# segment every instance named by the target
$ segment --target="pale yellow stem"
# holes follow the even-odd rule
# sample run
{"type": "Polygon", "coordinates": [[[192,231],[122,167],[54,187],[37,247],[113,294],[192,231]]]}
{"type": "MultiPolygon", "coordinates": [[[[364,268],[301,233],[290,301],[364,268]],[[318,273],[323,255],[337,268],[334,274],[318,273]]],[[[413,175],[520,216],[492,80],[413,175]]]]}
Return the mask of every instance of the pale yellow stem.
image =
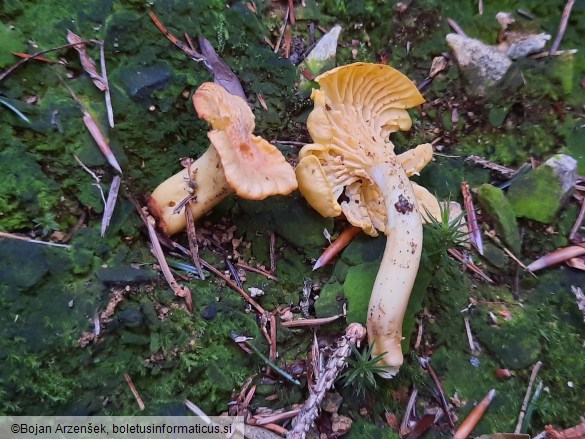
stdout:
{"type": "Polygon", "coordinates": [[[379,364],[387,367],[386,372],[379,374],[384,378],[392,378],[398,371],[403,361],[401,345],[402,337],[402,325],[409,299],[419,266],[423,239],[421,218],[419,213],[415,195],[404,169],[396,158],[391,158],[387,162],[378,164],[369,169],[368,173],[383,193],[386,211],[386,229],[387,241],[385,250],[375,282],[370,300],[367,321],[367,328],[369,343],[374,345],[372,356],[387,352],[379,364]]]}
{"type": "Polygon", "coordinates": [[[192,194],[196,197],[191,203],[194,220],[198,219],[207,213],[228,195],[234,192],[226,180],[220,158],[214,147],[210,146],[206,152],[190,166],[191,175],[189,179],[187,168],[169,178],[159,185],[152,194],[149,200],[148,205],[151,212],[156,218],[159,226],[168,236],[186,229],[186,220],[183,206],[177,213],[173,213],[178,205],[187,197],[192,194]]]}

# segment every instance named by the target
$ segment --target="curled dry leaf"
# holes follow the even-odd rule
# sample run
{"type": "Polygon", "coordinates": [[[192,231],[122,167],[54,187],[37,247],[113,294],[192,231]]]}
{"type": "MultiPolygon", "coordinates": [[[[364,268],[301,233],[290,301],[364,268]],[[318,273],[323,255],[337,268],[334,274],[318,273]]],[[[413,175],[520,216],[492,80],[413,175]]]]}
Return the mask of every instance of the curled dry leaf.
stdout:
{"type": "Polygon", "coordinates": [[[527,269],[532,272],[558,264],[585,254],[585,247],[577,245],[558,249],[540,258],[528,265],[527,269]]]}
{"type": "Polygon", "coordinates": [[[97,88],[101,91],[106,91],[107,85],[101,75],[97,73],[96,65],[93,59],[87,54],[86,47],[83,43],[83,40],[77,35],[69,30],[67,30],[67,38],[68,42],[72,44],[77,44],[74,47],[79,54],[81,63],[83,67],[86,72],[90,77],[94,83],[97,88]]]}

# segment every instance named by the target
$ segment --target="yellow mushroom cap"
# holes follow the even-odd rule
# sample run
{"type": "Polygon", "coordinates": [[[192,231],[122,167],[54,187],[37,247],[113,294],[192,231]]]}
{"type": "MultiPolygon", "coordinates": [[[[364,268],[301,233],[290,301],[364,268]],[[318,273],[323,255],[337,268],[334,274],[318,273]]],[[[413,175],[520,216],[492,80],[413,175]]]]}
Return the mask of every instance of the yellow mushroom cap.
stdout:
{"type": "Polygon", "coordinates": [[[194,105],[199,116],[211,124],[212,130],[208,133],[208,137],[220,157],[227,181],[237,195],[243,198],[258,200],[274,195],[288,195],[297,188],[295,173],[282,154],[277,148],[262,138],[252,134],[255,127],[255,117],[246,102],[240,97],[230,94],[222,87],[213,83],[203,83],[193,96],[194,105]]]}
{"type": "Polygon", "coordinates": [[[367,169],[379,162],[393,158],[398,159],[408,175],[417,174],[432,158],[432,145],[424,144],[397,156],[393,152],[394,146],[389,139],[390,132],[410,129],[412,122],[406,110],[425,101],[414,84],[405,76],[390,66],[364,63],[356,63],[331,70],[316,78],[321,88],[312,92],[314,109],[309,116],[307,126],[310,134],[315,143],[303,146],[299,154],[300,162],[296,169],[299,189],[311,206],[325,216],[336,216],[342,211],[350,223],[363,229],[365,233],[374,236],[385,229],[386,213],[382,195],[378,187],[370,180],[367,169]],[[343,194],[347,200],[337,203],[338,198],[343,194]]]}

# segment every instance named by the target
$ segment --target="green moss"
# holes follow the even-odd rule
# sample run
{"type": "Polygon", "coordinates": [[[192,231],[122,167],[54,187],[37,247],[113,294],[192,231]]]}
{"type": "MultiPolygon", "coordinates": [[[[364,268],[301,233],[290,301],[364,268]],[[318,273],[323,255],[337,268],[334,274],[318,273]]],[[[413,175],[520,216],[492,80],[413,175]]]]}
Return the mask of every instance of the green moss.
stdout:
{"type": "Polygon", "coordinates": [[[477,188],[478,199],[481,206],[494,222],[496,229],[503,239],[511,248],[515,253],[519,253],[520,249],[520,239],[515,218],[514,213],[510,204],[504,195],[503,191],[491,185],[485,184],[477,188]]]}
{"type": "Polygon", "coordinates": [[[554,220],[563,200],[563,192],[559,178],[556,176],[553,168],[549,166],[541,166],[531,172],[522,176],[512,183],[508,192],[507,198],[516,216],[535,220],[547,224],[551,223],[554,220]]]}

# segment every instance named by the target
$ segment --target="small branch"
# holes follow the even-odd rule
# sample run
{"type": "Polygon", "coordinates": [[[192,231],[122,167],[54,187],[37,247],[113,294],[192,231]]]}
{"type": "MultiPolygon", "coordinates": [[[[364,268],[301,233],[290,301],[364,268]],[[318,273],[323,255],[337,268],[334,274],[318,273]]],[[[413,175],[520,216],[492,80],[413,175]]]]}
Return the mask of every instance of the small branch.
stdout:
{"type": "Polygon", "coordinates": [[[45,245],[66,248],[70,248],[70,245],[43,241],[39,241],[34,239],[13,234],[5,232],[0,232],[0,238],[4,238],[11,239],[20,240],[32,243],[45,245]]]}
{"type": "Polygon", "coordinates": [[[482,256],[484,251],[483,247],[483,243],[482,236],[480,232],[473,201],[469,188],[469,184],[466,182],[461,182],[461,191],[463,196],[467,219],[467,225],[469,232],[470,241],[482,256]]]}
{"type": "Polygon", "coordinates": [[[455,32],[461,36],[466,37],[467,37],[467,35],[463,30],[453,19],[449,18],[447,20],[452,29],[456,31],[455,32]]]}
{"type": "Polygon", "coordinates": [[[262,417],[258,416],[254,416],[255,425],[264,425],[279,422],[290,419],[298,415],[301,409],[295,409],[290,411],[262,417]]]}
{"type": "Polygon", "coordinates": [[[491,389],[488,393],[484,398],[470,413],[457,430],[454,435],[454,439],[467,439],[477,424],[481,419],[485,412],[489,406],[496,393],[495,389],[491,389]]]}
{"type": "Polygon", "coordinates": [[[574,224],[569,235],[569,241],[576,244],[581,243],[582,239],[579,235],[579,239],[577,239],[578,234],[584,219],[585,219],[585,198],[581,202],[581,207],[580,212],[577,219],[574,224]]]}
{"type": "Polygon", "coordinates": [[[75,47],[81,45],[93,44],[93,41],[82,41],[64,45],[50,49],[45,50],[33,53],[21,59],[10,67],[3,71],[0,75],[0,82],[4,79],[11,73],[16,69],[28,61],[36,58],[43,54],[51,52],[60,50],[66,48],[75,47]]]}
{"type": "Polygon", "coordinates": [[[151,242],[153,247],[153,251],[157,259],[162,272],[169,285],[176,295],[185,299],[188,311],[193,313],[193,307],[190,288],[180,286],[176,281],[167,263],[162,249],[155,230],[154,227],[155,220],[148,215],[146,224],[151,242]]]}
{"type": "Polygon", "coordinates": [[[322,325],[327,324],[333,322],[346,315],[345,312],[341,314],[335,315],[330,317],[310,319],[305,319],[286,321],[281,322],[281,325],[288,328],[309,327],[313,327],[322,325]]]}
{"type": "Polygon", "coordinates": [[[533,367],[528,386],[524,400],[521,409],[516,427],[514,432],[516,434],[520,433],[523,421],[529,401],[530,400],[531,390],[542,363],[543,362],[539,361],[533,367]]]}
{"type": "Polygon", "coordinates": [[[278,281],[278,278],[267,271],[256,267],[254,267],[244,263],[235,263],[236,267],[241,268],[247,271],[254,272],[262,275],[269,279],[274,281],[278,281]]]}
{"type": "Polygon", "coordinates": [[[430,364],[430,360],[427,358],[421,358],[420,361],[421,365],[428,371],[436,386],[439,393],[440,399],[444,410],[447,416],[449,423],[454,429],[455,423],[452,418],[442,384],[438,376],[430,364]]]}
{"type": "Polygon", "coordinates": [[[312,269],[314,271],[323,266],[331,262],[333,258],[339,254],[346,246],[350,244],[355,237],[362,229],[359,227],[354,226],[350,226],[341,232],[335,241],[333,241],[321,255],[318,259],[314,265],[312,269]]]}
{"type": "Polygon", "coordinates": [[[191,254],[192,259],[194,264],[197,269],[200,279],[205,280],[205,278],[202,270],[201,263],[199,255],[199,251],[196,232],[195,223],[192,211],[190,207],[191,199],[187,204],[185,211],[186,220],[187,226],[187,231],[189,246],[191,254]]]}
{"type": "Polygon", "coordinates": [[[259,357],[275,372],[291,383],[299,386],[302,384],[287,372],[282,369],[274,363],[267,357],[253,344],[248,342],[251,338],[234,334],[232,332],[232,339],[238,344],[242,343],[250,349],[259,357]]]}
{"type": "Polygon", "coordinates": [[[99,189],[104,206],[104,210],[107,203],[101,186],[100,183],[101,181],[99,177],[92,171],[87,167],[84,164],[77,156],[76,154],[73,154],[74,158],[78,163],[96,182],[95,186],[99,189]]]}
{"type": "Polygon", "coordinates": [[[317,382],[297,417],[293,429],[287,435],[287,439],[303,439],[317,416],[320,404],[327,390],[330,389],[338,375],[345,366],[347,357],[351,354],[351,347],[358,344],[366,335],[366,329],[361,325],[357,323],[353,323],[348,326],[344,335],[337,340],[337,347],[330,356],[324,369],[320,374],[317,382]]]}
{"type": "MultiPolygon", "coordinates": [[[[104,236],[114,211],[119,190],[121,181],[120,175],[115,175],[113,178],[108,195],[107,201],[105,203],[105,207],[101,225],[101,236],[104,236]]],[[[103,198],[103,192],[102,195],[103,198]]]]}
{"type": "Polygon", "coordinates": [[[274,232],[270,232],[270,243],[269,247],[270,261],[270,270],[273,274],[276,270],[276,263],[275,252],[276,240],[274,232]]]}
{"type": "Polygon", "coordinates": [[[100,60],[101,72],[102,78],[106,86],[106,88],[104,92],[105,96],[105,101],[108,118],[109,124],[111,128],[114,128],[114,118],[112,105],[111,100],[111,96],[107,73],[106,66],[104,48],[104,42],[100,40],[100,60]]]}
{"type": "Polygon", "coordinates": [[[416,386],[413,386],[413,389],[406,407],[400,427],[399,433],[400,437],[405,437],[410,431],[409,425],[410,416],[415,405],[418,393],[418,390],[416,386]]]}
{"type": "Polygon", "coordinates": [[[274,53],[276,53],[279,51],[281,42],[283,37],[288,20],[290,9],[291,8],[287,6],[287,7],[283,20],[278,38],[274,48],[274,53]]]}
{"type": "Polygon", "coordinates": [[[472,334],[471,331],[469,318],[470,317],[466,316],[464,318],[464,322],[467,335],[468,342],[471,352],[475,352],[475,347],[472,334]]]}
{"type": "Polygon", "coordinates": [[[563,38],[571,12],[573,6],[576,0],[568,0],[563,11],[560,23],[558,32],[550,51],[550,55],[554,55],[557,51],[563,38]]]}
{"type": "Polygon", "coordinates": [[[124,377],[131,391],[135,398],[140,410],[143,411],[145,408],[144,402],[142,400],[129,375],[129,374],[125,372],[124,377]]]}

